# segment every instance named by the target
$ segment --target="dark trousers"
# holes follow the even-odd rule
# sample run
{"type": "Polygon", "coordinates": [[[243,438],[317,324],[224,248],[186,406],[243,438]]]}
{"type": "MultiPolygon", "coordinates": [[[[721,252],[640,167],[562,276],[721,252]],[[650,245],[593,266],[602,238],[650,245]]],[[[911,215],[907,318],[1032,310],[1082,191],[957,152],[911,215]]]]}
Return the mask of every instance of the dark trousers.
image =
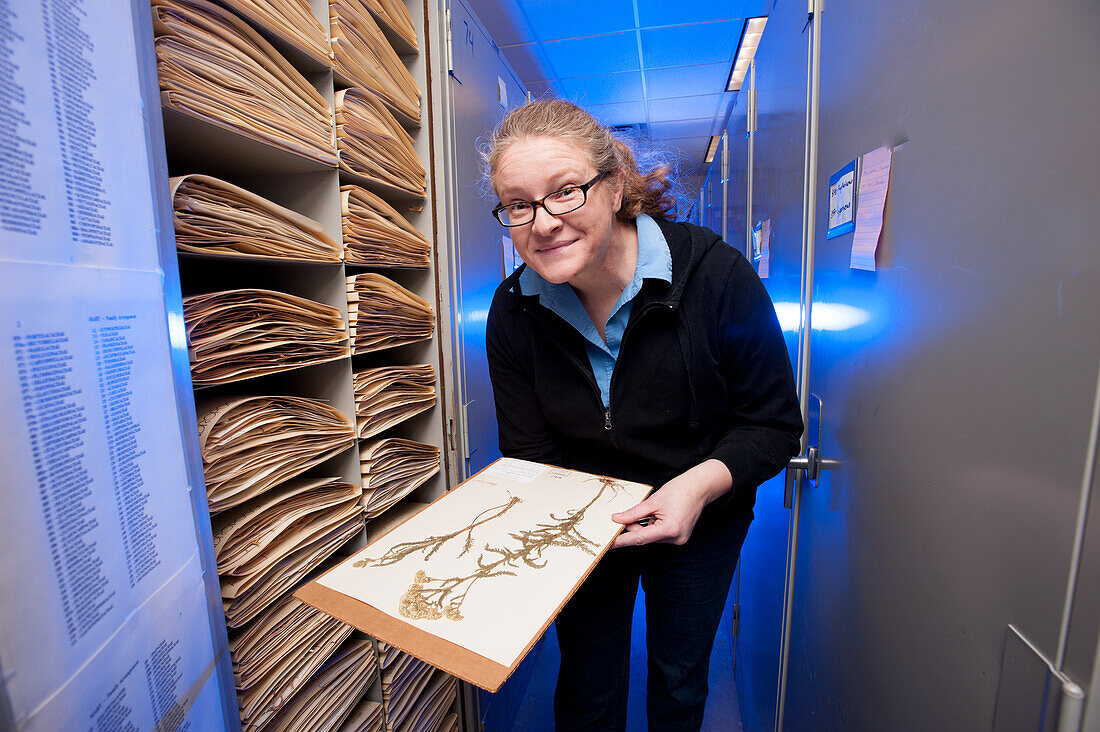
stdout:
{"type": "Polygon", "coordinates": [[[562,656],[555,697],[556,730],[570,732],[585,730],[626,730],[631,624],[639,578],[645,593],[648,662],[647,713],[650,732],[700,730],[708,689],[709,657],[744,538],[752,518],[751,513],[730,524],[699,531],[683,547],[663,544],[613,550],[606,554],[555,621],[562,656]]]}

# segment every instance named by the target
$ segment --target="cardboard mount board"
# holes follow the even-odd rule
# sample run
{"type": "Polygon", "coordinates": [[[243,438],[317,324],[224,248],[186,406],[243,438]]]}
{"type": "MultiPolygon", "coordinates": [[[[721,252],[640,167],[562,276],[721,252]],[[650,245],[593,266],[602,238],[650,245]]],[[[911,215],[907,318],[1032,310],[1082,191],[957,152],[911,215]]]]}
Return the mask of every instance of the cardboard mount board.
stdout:
{"type": "Polygon", "coordinates": [[[502,458],[370,543],[365,548],[295,592],[297,599],[484,690],[494,693],[507,680],[608,549],[623,527],[611,521],[610,515],[633,506],[648,495],[652,487],[526,461],[502,458]]]}

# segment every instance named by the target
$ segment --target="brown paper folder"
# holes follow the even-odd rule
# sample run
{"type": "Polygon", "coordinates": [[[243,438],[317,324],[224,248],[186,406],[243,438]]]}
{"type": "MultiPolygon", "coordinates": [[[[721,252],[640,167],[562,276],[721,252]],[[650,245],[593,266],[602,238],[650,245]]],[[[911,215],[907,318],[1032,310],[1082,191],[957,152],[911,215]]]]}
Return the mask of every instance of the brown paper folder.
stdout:
{"type": "Polygon", "coordinates": [[[365,699],[355,708],[344,723],[338,732],[382,732],[384,728],[384,720],[382,703],[365,699]]]}
{"type": "Polygon", "coordinates": [[[242,722],[244,730],[253,730],[261,727],[303,687],[353,631],[351,627],[287,595],[269,608],[229,641],[242,722]]]}
{"type": "Polygon", "coordinates": [[[357,513],[340,524],[320,534],[311,533],[311,540],[267,566],[262,571],[252,575],[239,577],[225,576],[220,577],[223,605],[227,627],[236,628],[248,623],[264,609],[289,590],[343,545],[362,531],[362,518],[357,513]]]}
{"type": "MultiPolygon", "coordinates": [[[[197,406],[200,445],[210,510],[214,514],[244,503],[353,446],[355,441],[351,420],[340,411],[320,401],[299,397],[273,397],[232,397],[200,401],[197,406]]],[[[314,480],[295,483],[294,489],[309,495],[324,494],[327,483],[314,480]]]]}
{"type": "Polygon", "coordinates": [[[239,289],[183,297],[183,301],[193,383],[197,386],[226,383],[341,359],[350,355],[342,314],[338,308],[278,291],[255,289],[239,289]]]}
{"type": "Polygon", "coordinates": [[[358,371],[353,374],[355,395],[358,436],[363,439],[376,435],[405,420],[434,406],[436,398],[434,367],[430,364],[403,366],[385,366],[358,371]]]}
{"type": "Polygon", "coordinates": [[[397,267],[426,268],[430,266],[430,244],[427,238],[417,230],[395,209],[378,196],[358,186],[346,185],[341,187],[342,229],[345,248],[345,259],[348,263],[382,267],[397,267]]]}
{"type": "Polygon", "coordinates": [[[389,438],[368,441],[360,445],[360,453],[365,517],[374,519],[425,482],[440,470],[440,447],[405,439],[389,438]]]}
{"type": "Polygon", "coordinates": [[[330,32],[333,55],[337,70],[356,86],[366,89],[377,96],[385,105],[414,124],[419,124],[421,113],[420,101],[421,93],[411,74],[394,51],[364,4],[356,0],[339,0],[330,4],[330,32]]]}
{"type": "Polygon", "coordinates": [[[262,728],[274,732],[321,732],[325,730],[338,729],[356,706],[377,675],[377,665],[370,639],[352,638],[334,654],[308,684],[262,728]]]}
{"type": "Polygon", "coordinates": [[[302,51],[319,63],[325,65],[331,65],[331,53],[327,43],[327,33],[325,28],[312,12],[308,0],[220,0],[225,4],[255,24],[260,26],[302,51]]]}
{"type": "MultiPolygon", "coordinates": [[[[415,52],[418,48],[418,44],[415,23],[406,5],[400,0],[364,0],[363,4],[375,19],[388,33],[396,36],[415,52]]],[[[344,0],[331,0],[332,5],[342,5],[344,0]]]]}
{"type": "Polygon", "coordinates": [[[337,91],[335,96],[337,143],[342,168],[395,191],[422,197],[426,197],[426,172],[413,146],[413,138],[374,95],[364,89],[352,88],[337,91]]]}
{"type": "Polygon", "coordinates": [[[398,728],[399,732],[435,732],[443,727],[444,720],[454,705],[457,688],[457,678],[435,669],[428,683],[411,702],[405,717],[398,728]]]}
{"type": "Polygon", "coordinates": [[[375,273],[365,273],[346,277],[348,300],[349,326],[353,353],[361,354],[412,343],[430,338],[434,332],[434,311],[427,301],[388,278],[375,273]]]}

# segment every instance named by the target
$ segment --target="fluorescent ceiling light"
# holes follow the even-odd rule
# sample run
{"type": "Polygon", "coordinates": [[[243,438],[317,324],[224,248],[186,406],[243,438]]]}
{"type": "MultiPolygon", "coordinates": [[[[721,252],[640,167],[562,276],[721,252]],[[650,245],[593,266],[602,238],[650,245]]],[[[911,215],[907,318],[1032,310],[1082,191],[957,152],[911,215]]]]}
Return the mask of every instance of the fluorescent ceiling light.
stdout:
{"type": "Polygon", "coordinates": [[[707,165],[712,162],[716,153],[717,148],[720,141],[720,134],[712,136],[706,152],[704,161],[707,165]]]}
{"type": "Polygon", "coordinates": [[[758,46],[767,20],[767,16],[746,19],[738,46],[737,52],[727,84],[727,91],[739,91],[742,85],[758,46]]]}

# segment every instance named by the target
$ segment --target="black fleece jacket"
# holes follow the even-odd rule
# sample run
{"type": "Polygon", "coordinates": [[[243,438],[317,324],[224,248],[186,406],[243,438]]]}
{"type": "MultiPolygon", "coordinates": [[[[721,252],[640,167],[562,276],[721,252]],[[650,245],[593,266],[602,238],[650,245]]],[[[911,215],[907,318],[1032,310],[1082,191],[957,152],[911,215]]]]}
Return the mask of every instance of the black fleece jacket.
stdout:
{"type": "Polygon", "coordinates": [[[585,349],[583,337],[555,313],[539,304],[539,296],[520,293],[518,269],[497,288],[487,320],[487,356],[494,393],[501,454],[658,486],[709,457],[723,461],[733,477],[733,491],[706,508],[699,524],[723,524],[752,510],[758,485],[774,475],[798,452],[802,422],[788,355],[772,302],[755,272],[742,255],[706,228],[656,219],[672,254],[672,283],[645,279],[626,327],[610,385],[610,407],[606,412],[585,349]]]}

